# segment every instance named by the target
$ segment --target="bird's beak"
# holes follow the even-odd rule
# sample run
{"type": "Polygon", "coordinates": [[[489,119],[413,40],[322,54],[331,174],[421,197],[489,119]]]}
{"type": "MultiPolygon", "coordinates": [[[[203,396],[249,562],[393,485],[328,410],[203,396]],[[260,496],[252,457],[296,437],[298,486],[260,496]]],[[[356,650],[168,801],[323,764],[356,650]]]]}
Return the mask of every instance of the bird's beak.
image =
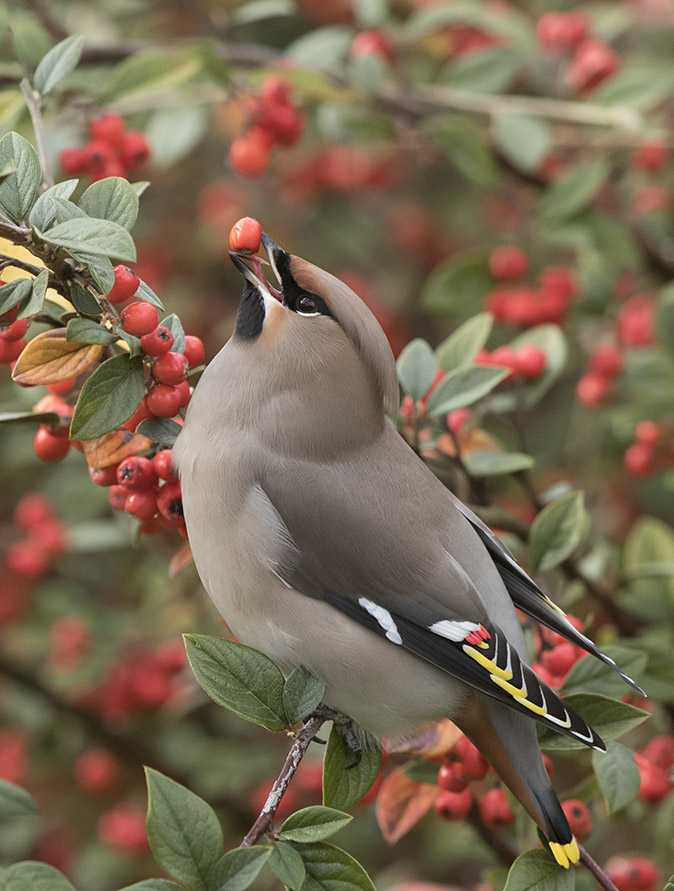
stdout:
{"type": "Polygon", "coordinates": [[[259,291],[262,296],[285,304],[281,278],[278,271],[277,264],[278,257],[287,253],[263,231],[261,238],[262,243],[269,257],[268,265],[270,265],[281,287],[277,288],[268,282],[262,267],[268,262],[256,256],[245,253],[230,251],[229,255],[237,270],[259,291]]]}

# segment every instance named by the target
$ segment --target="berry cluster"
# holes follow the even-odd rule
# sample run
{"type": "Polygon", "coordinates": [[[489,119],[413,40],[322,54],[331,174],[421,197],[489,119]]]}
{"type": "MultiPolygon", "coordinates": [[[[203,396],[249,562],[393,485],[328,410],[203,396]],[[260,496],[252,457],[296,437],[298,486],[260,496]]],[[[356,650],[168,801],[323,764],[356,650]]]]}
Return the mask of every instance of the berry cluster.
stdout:
{"type": "MultiPolygon", "coordinates": [[[[10,364],[14,363],[27,343],[24,338],[28,328],[28,321],[24,319],[17,319],[18,307],[14,307],[0,316],[0,364],[10,364]]],[[[0,286],[6,285],[4,281],[0,280],[0,286]]]]}
{"type": "Polygon", "coordinates": [[[668,735],[663,735],[652,738],[641,753],[636,753],[635,756],[640,776],[639,799],[649,804],[657,804],[672,793],[674,789],[674,784],[670,778],[671,770],[674,766],[674,736],[668,735]]]}
{"type": "Polygon", "coordinates": [[[181,496],[180,483],[171,470],[171,449],[164,449],[156,453],[153,459],[138,455],[127,458],[118,464],[99,469],[90,468],[91,479],[98,485],[110,487],[109,499],[113,509],[123,511],[140,520],[142,532],[152,533],[163,528],[177,529],[180,534],[186,537],[181,496]]]}
{"type": "Polygon", "coordinates": [[[537,21],[537,35],[539,43],[546,53],[554,56],[567,66],[564,75],[564,80],[567,85],[578,93],[586,95],[621,68],[621,59],[609,45],[590,36],[590,24],[585,14],[577,9],[564,12],[552,11],[545,14],[537,21]]]}
{"type": "Polygon", "coordinates": [[[26,495],[17,504],[14,514],[14,527],[24,532],[24,537],[10,544],[6,552],[6,566],[9,573],[19,579],[32,581],[42,578],[47,572],[53,559],[67,549],[68,541],[66,528],[54,515],[51,505],[47,499],[40,495],[26,495]]]}
{"type": "MultiPolygon", "coordinates": [[[[584,650],[568,641],[560,635],[542,625],[537,631],[541,645],[538,659],[532,663],[531,667],[542,681],[552,688],[559,688],[563,683],[569,671],[576,662],[585,655],[584,650]]],[[[583,624],[579,619],[572,615],[567,615],[567,619],[578,631],[582,630],[583,624]]]]}
{"type": "Polygon", "coordinates": [[[277,76],[270,76],[262,84],[260,94],[253,102],[248,117],[246,132],[231,143],[229,151],[229,161],[233,170],[245,177],[258,177],[268,169],[271,148],[276,145],[285,146],[295,145],[300,138],[304,125],[303,113],[292,103],[292,87],[287,81],[277,76]]]}
{"type": "Polygon", "coordinates": [[[65,176],[77,176],[87,173],[92,182],[111,176],[127,177],[129,173],[137,170],[143,166],[150,157],[150,149],[142,132],[134,130],[127,130],[123,118],[116,114],[108,113],[92,120],[89,126],[89,142],[81,147],[70,147],[63,150],[60,155],[61,168],[65,176]]]}
{"type": "Polygon", "coordinates": [[[74,614],[63,616],[52,623],[48,633],[49,649],[47,658],[50,669],[57,673],[64,673],[76,670],[93,651],[93,641],[90,628],[87,622],[79,616],[74,614]]]}
{"type": "Polygon", "coordinates": [[[536,287],[517,284],[526,274],[529,266],[527,255],[518,246],[506,245],[495,249],[490,255],[488,263],[490,273],[496,281],[507,283],[491,290],[486,296],[484,306],[497,320],[510,325],[525,327],[546,323],[562,323],[569,304],[578,296],[578,286],[572,270],[565,267],[547,267],[541,272],[536,287]]]}
{"type": "Polygon", "coordinates": [[[623,466],[630,475],[637,477],[649,477],[662,470],[674,466],[674,449],[671,439],[671,427],[646,420],[637,424],[635,430],[635,442],[627,448],[623,458],[623,466]]]}
{"type": "Polygon", "coordinates": [[[391,39],[381,31],[377,29],[368,29],[361,32],[355,36],[351,44],[350,51],[351,57],[355,59],[374,56],[391,65],[396,60],[396,52],[395,47],[391,39]]]}
{"type": "Polygon", "coordinates": [[[546,366],[547,358],[544,350],[533,344],[524,344],[517,348],[507,345],[500,346],[491,352],[484,350],[479,351],[475,358],[475,364],[506,367],[510,370],[505,380],[510,381],[518,379],[534,380],[542,374],[546,366]]]}
{"type": "Polygon", "coordinates": [[[610,344],[603,344],[596,347],[591,354],[588,371],[579,379],[576,388],[576,397],[581,404],[588,408],[596,408],[601,406],[612,393],[615,379],[620,375],[624,367],[624,360],[622,352],[617,346],[610,344]]]}

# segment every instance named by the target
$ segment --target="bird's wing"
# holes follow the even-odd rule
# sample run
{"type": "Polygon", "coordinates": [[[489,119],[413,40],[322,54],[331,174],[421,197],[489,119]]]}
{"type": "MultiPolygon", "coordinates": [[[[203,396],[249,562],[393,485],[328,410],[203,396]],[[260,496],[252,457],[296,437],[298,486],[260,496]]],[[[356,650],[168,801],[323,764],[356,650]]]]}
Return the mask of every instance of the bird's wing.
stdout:
{"type": "Polygon", "coordinates": [[[621,678],[641,695],[646,695],[636,682],[622,671],[614,660],[601,651],[596,644],[573,626],[562,609],[545,595],[532,579],[517,563],[508,549],[478,517],[465,505],[455,498],[455,504],[475,530],[482,541],[497,569],[510,595],[515,606],[539,622],[599,659],[616,671],[621,678]]]}

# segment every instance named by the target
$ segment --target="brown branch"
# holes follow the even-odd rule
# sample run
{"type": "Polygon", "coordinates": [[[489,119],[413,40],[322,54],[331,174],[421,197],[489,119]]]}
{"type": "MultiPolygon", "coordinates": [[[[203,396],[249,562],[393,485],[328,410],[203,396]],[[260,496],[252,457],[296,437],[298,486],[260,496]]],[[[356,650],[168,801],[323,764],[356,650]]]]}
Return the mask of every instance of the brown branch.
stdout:
{"type": "Polygon", "coordinates": [[[69,32],[52,14],[45,0],[30,0],[30,5],[37,18],[44,28],[56,42],[60,42],[69,36],[69,32]]]}
{"type": "Polygon", "coordinates": [[[274,817],[291,780],[310,744],[318,732],[325,719],[318,716],[313,716],[305,724],[295,740],[280,772],[259,815],[251,828],[242,841],[240,847],[247,847],[255,844],[272,828],[274,817]]]}
{"type": "Polygon", "coordinates": [[[4,254],[0,254],[0,270],[10,266],[27,272],[35,276],[42,272],[43,268],[35,265],[4,254]]]}
{"type": "Polygon", "coordinates": [[[582,845],[579,845],[580,855],[580,859],[601,887],[608,891],[618,891],[616,886],[596,862],[582,845]]]}
{"type": "Polygon", "coordinates": [[[25,244],[29,239],[31,234],[30,229],[20,226],[15,225],[4,217],[0,215],[0,236],[4,237],[18,244],[25,244]]]}

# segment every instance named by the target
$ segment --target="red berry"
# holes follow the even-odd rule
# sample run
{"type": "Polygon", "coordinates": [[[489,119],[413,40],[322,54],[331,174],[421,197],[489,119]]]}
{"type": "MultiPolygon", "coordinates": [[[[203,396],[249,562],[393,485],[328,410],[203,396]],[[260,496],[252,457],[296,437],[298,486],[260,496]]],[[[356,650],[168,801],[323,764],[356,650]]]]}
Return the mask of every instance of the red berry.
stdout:
{"type": "Polygon", "coordinates": [[[592,833],[593,829],[592,821],[590,812],[586,804],[582,801],[573,799],[562,802],[561,805],[570,827],[573,834],[582,842],[592,833]]]}
{"type": "Polygon", "coordinates": [[[300,110],[291,105],[280,106],[269,106],[264,109],[258,125],[275,143],[286,146],[291,146],[296,144],[300,137],[304,126],[304,118],[300,110]]]}
{"type": "Polygon", "coordinates": [[[174,340],[172,332],[167,328],[163,326],[159,326],[149,333],[141,336],[141,349],[146,355],[154,357],[160,357],[168,353],[173,345],[174,340]]]}
{"type": "Polygon", "coordinates": [[[66,550],[68,543],[67,531],[64,525],[58,520],[53,518],[34,524],[29,531],[29,541],[50,555],[62,553],[66,550]]]}
{"type": "Polygon", "coordinates": [[[94,175],[101,173],[104,167],[112,158],[112,150],[109,144],[101,140],[92,140],[82,148],[82,157],[84,170],[94,175]]]}
{"type": "Polygon", "coordinates": [[[109,752],[103,749],[90,749],[82,754],[75,763],[74,772],[75,779],[79,786],[89,792],[97,793],[106,792],[113,788],[120,774],[120,764],[117,758],[109,752]]]}
{"type": "Polygon", "coordinates": [[[460,764],[449,762],[445,762],[440,767],[438,771],[438,784],[441,789],[454,792],[462,792],[467,788],[468,782],[462,775],[462,768],[460,764]]]}
{"type": "Polygon", "coordinates": [[[292,94],[292,87],[289,82],[278,76],[273,75],[266,78],[261,85],[261,98],[267,102],[278,105],[288,105],[292,94]]]}
{"type": "Polygon", "coordinates": [[[120,144],[119,151],[120,160],[125,167],[130,170],[136,170],[146,162],[150,156],[150,148],[143,134],[139,131],[128,131],[123,134],[120,144]]]}
{"type": "Polygon", "coordinates": [[[124,302],[133,296],[136,292],[140,283],[139,279],[133,271],[128,266],[122,265],[114,266],[115,281],[113,286],[106,299],[111,303],[115,304],[124,302]]]}
{"type": "Polygon", "coordinates": [[[126,306],[120,314],[123,328],[129,334],[140,337],[152,332],[157,328],[158,322],[158,313],[156,308],[151,304],[141,301],[137,301],[126,306]]]}
{"type": "Polygon", "coordinates": [[[65,436],[55,434],[52,428],[42,424],[35,435],[33,442],[34,450],[37,456],[41,459],[48,462],[57,462],[65,458],[70,448],[70,442],[67,436],[67,428],[63,428],[66,432],[65,436]]]}
{"type": "Polygon", "coordinates": [[[669,780],[666,771],[660,766],[656,764],[640,753],[635,753],[635,757],[640,776],[640,785],[638,793],[638,799],[653,804],[658,803],[670,794],[674,786],[669,780]]]}
{"type": "Polygon", "coordinates": [[[636,347],[648,346],[654,341],[655,315],[655,305],[653,299],[648,294],[637,294],[627,300],[619,310],[616,320],[616,331],[620,341],[629,346],[636,347]]]}
{"type": "Polygon", "coordinates": [[[186,380],[178,384],[177,387],[181,394],[181,400],[180,407],[183,407],[187,405],[191,397],[191,392],[189,384],[186,380]]]}
{"type": "Polygon", "coordinates": [[[526,254],[517,246],[506,245],[495,249],[491,254],[489,258],[489,270],[492,276],[499,280],[506,280],[511,281],[520,279],[526,273],[528,266],[528,260],[526,254]]]}
{"type": "Polygon", "coordinates": [[[113,509],[120,511],[125,510],[126,501],[130,491],[121,485],[112,485],[109,490],[109,500],[113,509]]]}
{"type": "Polygon", "coordinates": [[[558,644],[551,649],[544,650],[540,657],[540,661],[549,671],[558,676],[564,676],[581,656],[581,652],[579,648],[570,643],[563,642],[558,644]]]}
{"type": "Polygon", "coordinates": [[[202,363],[205,355],[204,345],[201,339],[193,335],[185,335],[185,345],[183,351],[188,363],[190,369],[202,363]]]}
{"type": "Polygon", "coordinates": [[[578,292],[578,284],[573,270],[566,267],[557,267],[551,266],[544,269],[540,275],[538,280],[541,289],[544,294],[552,294],[558,297],[565,303],[575,297],[578,292]]]}
{"type": "Polygon", "coordinates": [[[0,326],[0,339],[7,342],[15,341],[23,338],[28,328],[28,321],[25,319],[19,319],[7,326],[0,326]]]}
{"type": "Polygon", "coordinates": [[[644,443],[637,442],[629,447],[626,451],[623,457],[623,465],[625,469],[631,476],[640,477],[647,477],[653,475],[656,471],[657,467],[653,447],[644,443]]]}
{"type": "Polygon", "coordinates": [[[649,742],[644,750],[644,756],[660,767],[666,770],[674,765],[674,736],[668,735],[661,735],[654,738],[649,742]]]}
{"type": "Polygon", "coordinates": [[[48,562],[46,552],[34,543],[28,540],[13,542],[6,550],[6,565],[8,570],[18,576],[31,579],[41,578],[48,571],[48,562]]]}
{"type": "Polygon", "coordinates": [[[177,476],[173,473],[171,468],[172,456],[172,449],[163,449],[156,454],[153,459],[153,463],[156,471],[160,479],[167,481],[177,481],[177,476]]]}
{"type": "Polygon", "coordinates": [[[155,386],[147,397],[147,405],[153,416],[171,418],[177,413],[181,406],[182,400],[182,394],[179,388],[175,386],[158,384],[160,385],[155,386]]]}
{"type": "Polygon", "coordinates": [[[156,494],[155,490],[132,491],[126,500],[125,507],[125,512],[144,520],[152,518],[157,511],[156,494]]]}
{"type": "Polygon", "coordinates": [[[22,497],[16,505],[13,516],[13,522],[18,528],[28,530],[33,526],[47,521],[52,518],[52,512],[50,503],[48,499],[41,495],[35,494],[29,494],[22,497]]]}
{"type": "Polygon", "coordinates": [[[369,56],[377,56],[383,60],[391,63],[395,61],[396,54],[394,46],[390,38],[378,30],[373,29],[360,32],[354,39],[351,45],[350,53],[353,58],[359,58],[369,56]]]}
{"type": "Polygon", "coordinates": [[[131,432],[135,432],[138,426],[142,421],[154,417],[147,404],[147,395],[145,395],[136,411],[132,416],[123,426],[131,432]]]}
{"type": "Polygon", "coordinates": [[[454,434],[458,434],[466,424],[470,417],[470,410],[467,408],[461,408],[450,412],[447,414],[446,419],[447,426],[454,434]]]}
{"type": "Polygon", "coordinates": [[[180,482],[168,482],[160,487],[157,497],[157,507],[161,515],[169,520],[179,519],[183,517],[183,511],[180,482]]]}
{"type": "Polygon", "coordinates": [[[448,820],[464,819],[468,814],[471,808],[472,800],[470,791],[467,787],[463,792],[453,792],[444,790],[439,794],[434,803],[434,809],[436,814],[443,819],[448,820]]]}
{"type": "Polygon", "coordinates": [[[451,749],[451,754],[459,758],[462,766],[463,774],[474,780],[480,780],[484,778],[489,770],[489,764],[481,753],[473,743],[466,736],[462,736],[451,749]]]}
{"type": "Polygon", "coordinates": [[[46,387],[49,393],[56,395],[64,395],[71,391],[77,379],[76,378],[72,378],[67,380],[52,384],[48,384],[46,387]]]}
{"type": "Polygon", "coordinates": [[[641,421],[636,425],[635,434],[636,441],[646,446],[652,447],[656,446],[660,437],[660,429],[658,425],[651,421],[641,421]]]}
{"type": "Polygon", "coordinates": [[[532,380],[540,376],[545,369],[547,358],[545,352],[539,347],[533,344],[523,344],[517,351],[517,370],[525,379],[532,380]]]}
{"type": "Polygon", "coordinates": [[[659,871],[651,861],[646,858],[638,857],[630,858],[630,864],[629,871],[631,887],[637,891],[650,891],[659,884],[660,876],[659,871]]]}
{"type": "Polygon", "coordinates": [[[97,485],[105,487],[108,487],[116,484],[117,480],[116,471],[117,473],[117,464],[113,464],[102,468],[97,468],[89,467],[89,474],[92,481],[97,485]]]}
{"type": "Polygon", "coordinates": [[[566,12],[551,11],[543,15],[537,22],[536,31],[539,42],[545,49],[552,51],[567,51],[573,49],[586,38],[589,28],[589,24],[587,18],[583,12],[576,10],[566,12]]]}
{"type": "Polygon", "coordinates": [[[507,380],[511,379],[516,376],[516,371],[518,364],[517,354],[513,347],[509,345],[503,345],[495,349],[489,357],[488,364],[492,365],[503,366],[510,369],[511,373],[507,376],[507,380]]]}
{"type": "Polygon", "coordinates": [[[262,225],[257,221],[250,217],[244,217],[236,222],[230,231],[229,238],[229,244],[232,251],[243,251],[255,253],[259,250],[262,231],[262,225]]]}
{"type": "Polygon", "coordinates": [[[117,480],[120,485],[129,490],[148,490],[156,484],[157,480],[157,475],[152,461],[145,457],[136,455],[125,459],[118,465],[117,472],[117,480]]]}
{"type": "Polygon", "coordinates": [[[648,142],[637,146],[633,154],[633,163],[635,167],[648,171],[658,171],[665,167],[670,159],[670,149],[664,144],[657,142],[648,142]]]}
{"type": "Polygon", "coordinates": [[[125,125],[121,116],[113,113],[109,113],[94,119],[90,124],[89,129],[90,135],[93,140],[100,140],[112,146],[119,146],[125,132],[125,125]]]}
{"type": "Polygon", "coordinates": [[[491,828],[498,827],[506,827],[511,826],[515,819],[515,815],[512,811],[505,793],[502,788],[494,788],[487,791],[483,796],[479,804],[480,812],[483,821],[485,825],[491,828]]]}
{"type": "Polygon", "coordinates": [[[84,152],[79,147],[70,147],[60,151],[59,160],[62,172],[67,176],[77,176],[86,170],[86,158],[84,152]]]}
{"type": "Polygon", "coordinates": [[[622,372],[624,365],[623,355],[620,349],[616,346],[608,344],[604,344],[595,348],[591,356],[590,363],[590,372],[607,377],[615,377],[622,372]]]}
{"type": "Polygon", "coordinates": [[[102,814],[97,823],[97,834],[100,841],[110,847],[127,853],[140,854],[145,853],[148,847],[145,826],[145,813],[140,807],[131,803],[121,802],[102,814]]]}
{"type": "Polygon", "coordinates": [[[590,372],[582,377],[578,382],[576,389],[576,397],[581,404],[587,407],[598,407],[608,395],[610,390],[610,381],[605,377],[596,373],[590,372]]]}
{"type": "Polygon", "coordinates": [[[229,150],[229,161],[233,170],[243,176],[252,178],[260,176],[267,169],[269,162],[269,147],[267,139],[255,130],[251,130],[246,134],[233,141],[229,150]]]}
{"type": "Polygon", "coordinates": [[[22,339],[12,341],[6,341],[0,340],[0,364],[8,364],[14,362],[20,355],[26,345],[26,341],[22,339]]]}
{"type": "Polygon", "coordinates": [[[169,385],[176,385],[184,381],[188,370],[188,363],[184,354],[175,352],[170,352],[156,359],[153,364],[152,368],[152,372],[154,379],[161,383],[169,385]]]}
{"type": "Polygon", "coordinates": [[[603,81],[618,71],[622,65],[621,59],[608,45],[596,40],[589,40],[580,44],[566,72],[565,81],[580,92],[587,92],[593,89],[603,81]]]}

